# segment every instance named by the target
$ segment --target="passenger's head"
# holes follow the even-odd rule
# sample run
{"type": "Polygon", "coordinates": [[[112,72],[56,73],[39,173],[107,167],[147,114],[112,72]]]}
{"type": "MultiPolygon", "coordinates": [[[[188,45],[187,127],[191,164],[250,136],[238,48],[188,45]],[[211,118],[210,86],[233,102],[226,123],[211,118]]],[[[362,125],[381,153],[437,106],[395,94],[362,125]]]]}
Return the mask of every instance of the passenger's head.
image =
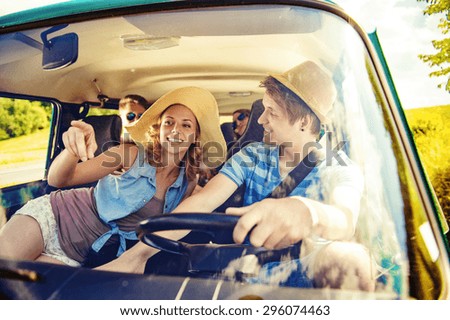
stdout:
{"type": "Polygon", "coordinates": [[[238,109],[233,112],[233,129],[238,139],[243,134],[247,126],[250,114],[250,110],[248,109],[238,109]]]}
{"type": "Polygon", "coordinates": [[[200,128],[196,117],[191,109],[181,104],[173,104],[165,109],[161,114],[159,120],[150,130],[150,136],[154,142],[158,147],[157,149],[168,154],[179,155],[181,160],[189,149],[194,150],[198,153],[200,149],[199,141],[200,137],[200,128]]]}
{"type": "Polygon", "coordinates": [[[213,95],[207,90],[196,87],[184,87],[170,91],[157,100],[142,116],[134,125],[127,127],[132,139],[136,142],[149,147],[148,149],[155,161],[165,165],[160,161],[165,161],[163,153],[177,154],[185,161],[188,177],[195,178],[189,174],[197,174],[193,169],[188,171],[189,167],[198,169],[202,156],[214,156],[221,161],[226,151],[226,145],[220,129],[219,115],[217,103],[213,95]]]}
{"type": "Polygon", "coordinates": [[[131,94],[127,95],[119,101],[119,114],[121,118],[123,126],[128,126],[132,124],[137,121],[148,108],[149,104],[145,98],[139,95],[131,94]]]}
{"type": "Polygon", "coordinates": [[[336,95],[336,88],[331,78],[326,71],[311,61],[307,61],[281,74],[271,74],[266,79],[261,82],[261,86],[266,88],[266,94],[284,110],[285,116],[289,119],[289,123],[292,124],[302,119],[307,119],[309,124],[309,128],[312,134],[319,134],[321,129],[321,124],[329,122],[326,116],[332,108],[336,95]]]}

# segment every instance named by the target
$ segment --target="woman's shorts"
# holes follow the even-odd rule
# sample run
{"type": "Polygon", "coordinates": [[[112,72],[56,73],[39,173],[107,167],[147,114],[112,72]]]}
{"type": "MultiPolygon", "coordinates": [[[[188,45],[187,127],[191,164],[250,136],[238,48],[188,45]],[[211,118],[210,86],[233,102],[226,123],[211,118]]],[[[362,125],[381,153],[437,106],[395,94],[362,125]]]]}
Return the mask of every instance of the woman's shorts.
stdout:
{"type": "Polygon", "coordinates": [[[32,217],[37,221],[40,227],[44,243],[44,250],[43,255],[47,256],[60,261],[67,265],[77,267],[81,265],[80,263],[75,260],[68,257],[61,248],[58,237],[58,229],[51,205],[49,195],[45,195],[29,201],[15,213],[32,217]]]}

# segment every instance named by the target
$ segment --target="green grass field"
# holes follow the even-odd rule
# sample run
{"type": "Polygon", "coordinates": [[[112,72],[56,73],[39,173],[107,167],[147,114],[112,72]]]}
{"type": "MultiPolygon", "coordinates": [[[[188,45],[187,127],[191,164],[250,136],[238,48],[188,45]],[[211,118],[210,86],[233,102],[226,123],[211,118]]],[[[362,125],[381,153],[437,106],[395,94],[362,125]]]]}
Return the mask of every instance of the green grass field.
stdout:
{"type": "Polygon", "coordinates": [[[450,137],[450,126],[446,125],[450,122],[450,105],[442,106],[414,109],[407,110],[405,111],[408,122],[414,134],[414,139],[422,161],[429,175],[434,176],[443,169],[450,167],[450,149],[448,145],[448,137],[450,137]]]}
{"type": "Polygon", "coordinates": [[[44,161],[45,163],[49,136],[49,128],[48,128],[26,136],[23,136],[6,140],[0,141],[0,173],[1,171],[1,167],[14,165],[18,163],[27,162],[44,161]]]}
{"type": "Polygon", "coordinates": [[[450,150],[449,146],[450,126],[446,125],[450,122],[450,105],[439,106],[424,108],[404,110],[410,127],[413,132],[415,143],[422,163],[434,189],[444,214],[448,223],[450,224],[450,150]]]}

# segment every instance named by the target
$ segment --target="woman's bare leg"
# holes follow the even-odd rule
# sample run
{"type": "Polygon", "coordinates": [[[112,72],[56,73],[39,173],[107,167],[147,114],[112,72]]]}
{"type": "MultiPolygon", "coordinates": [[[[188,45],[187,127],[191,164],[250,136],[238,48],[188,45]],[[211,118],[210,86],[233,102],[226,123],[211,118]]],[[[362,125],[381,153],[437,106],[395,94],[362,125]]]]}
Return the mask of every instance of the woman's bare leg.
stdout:
{"type": "Polygon", "coordinates": [[[4,258],[24,260],[34,260],[41,256],[44,249],[44,243],[40,226],[36,220],[29,216],[19,214],[12,217],[0,230],[0,257],[4,258]]]}
{"type": "Polygon", "coordinates": [[[54,258],[50,257],[46,255],[40,255],[36,260],[36,261],[50,263],[63,265],[67,265],[61,261],[54,258]]]}

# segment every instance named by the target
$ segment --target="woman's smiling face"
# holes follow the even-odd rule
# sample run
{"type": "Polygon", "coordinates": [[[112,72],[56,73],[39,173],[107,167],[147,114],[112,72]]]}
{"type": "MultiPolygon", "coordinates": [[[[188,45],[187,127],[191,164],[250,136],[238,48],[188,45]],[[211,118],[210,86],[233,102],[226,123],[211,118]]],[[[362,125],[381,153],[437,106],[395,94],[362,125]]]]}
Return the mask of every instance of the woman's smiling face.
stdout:
{"type": "Polygon", "coordinates": [[[198,124],[195,116],[191,110],[183,105],[176,104],[167,108],[161,116],[160,139],[162,148],[168,152],[174,154],[185,153],[188,149],[195,141],[198,124]]]}

